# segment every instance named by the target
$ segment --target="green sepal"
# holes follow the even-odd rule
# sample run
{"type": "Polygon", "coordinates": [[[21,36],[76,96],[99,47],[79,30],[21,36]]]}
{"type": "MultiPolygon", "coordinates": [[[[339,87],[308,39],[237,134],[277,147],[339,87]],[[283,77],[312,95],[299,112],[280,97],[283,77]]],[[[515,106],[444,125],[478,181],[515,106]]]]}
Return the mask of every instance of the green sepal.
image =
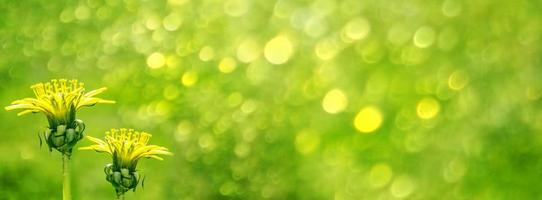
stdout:
{"type": "Polygon", "coordinates": [[[118,184],[121,183],[122,179],[121,178],[121,173],[119,172],[113,172],[113,179],[114,183],[118,184]]]}
{"type": "Polygon", "coordinates": [[[122,178],[130,178],[131,176],[128,169],[124,168],[121,168],[120,173],[121,171],[121,175],[124,177],[122,178]]]}
{"type": "Polygon", "coordinates": [[[56,128],[55,136],[60,136],[65,134],[66,128],[68,126],[64,125],[58,125],[56,128]]]}
{"type": "Polygon", "coordinates": [[[38,134],[40,149],[42,146],[42,140],[40,132],[38,132],[37,136],[38,134]]]}
{"type": "MultiPolygon", "coordinates": [[[[76,131],[80,133],[83,133],[83,131],[84,131],[86,127],[83,121],[79,119],[76,119],[75,121],[76,127],[76,131]]],[[[81,135],[80,137],[82,138],[82,134],[81,135]]]]}
{"type": "Polygon", "coordinates": [[[52,130],[48,128],[44,131],[45,141],[47,141],[48,140],[51,134],[52,130]]]}
{"type": "Polygon", "coordinates": [[[122,185],[127,188],[131,188],[132,184],[132,178],[130,177],[123,177],[122,181],[122,185]]]}
{"type": "Polygon", "coordinates": [[[65,144],[65,137],[62,135],[58,136],[54,136],[52,137],[53,145],[54,147],[58,147],[59,148],[65,144]]]}
{"type": "Polygon", "coordinates": [[[104,168],[104,173],[107,175],[111,175],[113,172],[113,168],[112,170],[113,165],[111,164],[107,164],[104,168]]]}
{"type": "Polygon", "coordinates": [[[74,142],[75,137],[76,139],[76,134],[75,130],[70,128],[71,129],[67,129],[66,132],[66,143],[70,144],[70,143],[74,142]]]}

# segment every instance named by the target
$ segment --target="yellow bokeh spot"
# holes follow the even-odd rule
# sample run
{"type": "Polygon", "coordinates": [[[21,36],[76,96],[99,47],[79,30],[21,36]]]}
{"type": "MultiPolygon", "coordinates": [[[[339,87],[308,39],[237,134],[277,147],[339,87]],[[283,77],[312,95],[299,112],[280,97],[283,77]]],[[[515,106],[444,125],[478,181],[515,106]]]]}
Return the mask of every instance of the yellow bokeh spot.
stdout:
{"type": "Polygon", "coordinates": [[[293,46],[291,42],[287,37],[283,35],[279,35],[267,42],[264,49],[264,55],[267,60],[271,63],[277,65],[286,63],[289,60],[293,53],[293,46]]]}
{"type": "Polygon", "coordinates": [[[164,98],[168,100],[172,100],[178,97],[180,93],[176,85],[169,85],[164,88],[163,93],[164,98]]]}
{"type": "Polygon", "coordinates": [[[392,178],[393,174],[392,170],[389,165],[388,165],[384,163],[380,163],[373,166],[370,171],[369,176],[369,182],[371,187],[377,189],[375,188],[380,188],[388,184],[392,178]]]}
{"type": "Polygon", "coordinates": [[[443,177],[445,181],[451,183],[459,181],[465,174],[467,171],[467,166],[463,159],[457,158],[453,159],[452,159],[444,169],[443,172],[443,177]]]}
{"type": "Polygon", "coordinates": [[[230,73],[235,70],[237,65],[236,60],[230,57],[224,57],[220,62],[218,67],[221,72],[224,73],[230,73]]]}
{"type": "Polygon", "coordinates": [[[153,53],[147,57],[147,64],[149,68],[155,69],[163,67],[166,63],[166,59],[165,59],[164,55],[158,52],[155,52],[153,53]]]}
{"type": "Polygon", "coordinates": [[[295,143],[296,149],[299,153],[303,154],[307,154],[312,152],[319,146],[320,142],[320,138],[318,134],[316,132],[307,130],[302,131],[296,135],[295,143]]]}
{"type": "Polygon", "coordinates": [[[59,17],[61,22],[65,23],[69,23],[69,22],[73,21],[75,16],[74,15],[73,9],[66,9],[62,11],[59,17]]]}
{"type": "Polygon", "coordinates": [[[414,192],[415,186],[414,182],[409,177],[405,176],[398,176],[393,182],[390,188],[390,192],[394,197],[399,198],[404,198],[408,196],[414,192]]]}
{"type": "Polygon", "coordinates": [[[382,115],[378,108],[371,106],[367,107],[366,107],[359,111],[354,120],[354,125],[357,130],[363,133],[369,133],[374,131],[380,127],[382,123],[383,119],[382,115]]]}
{"type": "Polygon", "coordinates": [[[85,20],[90,18],[91,14],[91,10],[87,6],[81,5],[75,9],[74,15],[76,19],[81,20],[85,20]]]}
{"type": "Polygon", "coordinates": [[[462,10],[462,7],[459,1],[455,0],[445,0],[442,5],[442,11],[445,16],[450,17],[454,17],[460,14],[462,10]]]}
{"type": "Polygon", "coordinates": [[[177,128],[175,134],[175,139],[180,142],[187,141],[190,137],[190,135],[194,128],[193,124],[190,121],[184,120],[177,125],[177,128]]]}
{"type": "Polygon", "coordinates": [[[178,29],[182,23],[182,18],[180,14],[176,13],[171,13],[162,20],[162,22],[164,29],[170,31],[174,31],[178,29]]]}
{"type": "Polygon", "coordinates": [[[460,90],[466,86],[468,84],[469,80],[468,75],[464,72],[459,70],[454,72],[449,76],[448,80],[448,84],[451,89],[456,90],[460,90]]]}
{"type": "Polygon", "coordinates": [[[369,34],[370,30],[370,26],[368,21],[364,18],[355,18],[348,22],[343,29],[345,36],[352,40],[359,40],[364,38],[369,34]]]}
{"type": "Polygon", "coordinates": [[[248,100],[245,101],[241,106],[241,111],[245,114],[249,114],[255,111],[257,108],[256,102],[253,100],[248,99],[248,100]]]}
{"type": "Polygon", "coordinates": [[[167,0],[168,4],[175,6],[180,6],[184,4],[189,2],[191,0],[167,0]]]}
{"type": "Polygon", "coordinates": [[[160,28],[161,24],[162,24],[162,20],[157,16],[149,16],[146,21],[145,24],[146,28],[150,30],[155,30],[159,28],[160,28]]]}
{"type": "Polygon", "coordinates": [[[435,41],[436,37],[436,33],[432,28],[427,26],[422,26],[424,27],[421,27],[415,32],[414,36],[413,41],[416,46],[420,48],[426,48],[432,45],[435,41]]]}
{"type": "Polygon", "coordinates": [[[180,64],[181,62],[179,57],[175,55],[170,55],[172,56],[168,56],[166,60],[166,64],[168,67],[172,67],[172,68],[180,66],[180,64]]]}
{"type": "Polygon", "coordinates": [[[417,115],[422,119],[429,119],[433,118],[439,113],[440,109],[440,105],[438,101],[433,98],[429,97],[422,99],[417,105],[417,115]]]}
{"type": "Polygon", "coordinates": [[[250,153],[250,146],[245,142],[241,142],[236,145],[234,149],[234,153],[235,153],[237,157],[242,158],[243,158],[247,157],[250,153]]]}
{"type": "Polygon", "coordinates": [[[209,61],[213,59],[215,55],[214,49],[212,47],[206,46],[202,48],[199,53],[199,58],[203,61],[209,61]]]}
{"type": "Polygon", "coordinates": [[[241,104],[243,100],[243,96],[242,94],[238,92],[233,92],[235,93],[230,94],[227,99],[228,105],[231,107],[235,107],[241,104]]]}
{"type": "Polygon", "coordinates": [[[198,76],[196,72],[192,71],[187,71],[189,72],[185,72],[182,77],[182,84],[187,87],[190,87],[194,85],[198,80],[198,76]]]}
{"type": "Polygon", "coordinates": [[[339,52],[341,50],[341,46],[340,41],[332,39],[328,38],[330,39],[325,39],[317,43],[315,48],[315,52],[318,58],[322,59],[323,60],[330,60],[336,56],[339,52]]]}
{"type": "Polygon", "coordinates": [[[345,109],[348,104],[348,100],[344,93],[341,90],[337,89],[333,89],[326,94],[322,102],[322,106],[325,111],[329,113],[333,114],[341,112],[345,109]]]}
{"type": "Polygon", "coordinates": [[[249,3],[245,0],[227,0],[224,5],[224,12],[229,15],[233,17],[238,17],[243,15],[248,12],[249,7],[249,3]]]}
{"type": "Polygon", "coordinates": [[[244,41],[238,46],[237,51],[237,57],[240,61],[245,63],[249,63],[253,61],[259,57],[261,52],[261,48],[257,42],[251,39],[247,39],[244,41]]]}
{"type": "Polygon", "coordinates": [[[321,17],[313,16],[307,20],[307,21],[303,29],[303,30],[308,36],[313,38],[317,38],[323,35],[327,31],[328,27],[326,23],[324,23],[321,17]]]}

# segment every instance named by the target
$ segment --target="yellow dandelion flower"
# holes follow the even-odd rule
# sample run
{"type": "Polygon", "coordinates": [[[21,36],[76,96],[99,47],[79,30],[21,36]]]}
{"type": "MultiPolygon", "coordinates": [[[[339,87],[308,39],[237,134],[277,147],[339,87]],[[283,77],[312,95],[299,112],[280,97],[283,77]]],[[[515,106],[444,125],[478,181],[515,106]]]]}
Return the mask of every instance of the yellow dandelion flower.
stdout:
{"type": "Polygon", "coordinates": [[[115,103],[114,101],[106,100],[99,98],[93,97],[105,91],[105,87],[85,93],[84,84],[75,80],[60,79],[60,80],[53,79],[49,82],[35,84],[31,86],[36,98],[26,98],[14,101],[10,106],[5,107],[7,111],[18,109],[24,110],[18,113],[19,116],[30,113],[37,113],[41,112],[45,114],[49,122],[50,128],[55,128],[59,125],[75,126],[75,115],[78,110],[83,107],[92,106],[98,103],[115,103]]]}
{"type": "Polygon", "coordinates": [[[147,144],[152,135],[148,133],[135,131],[134,129],[128,129],[123,128],[119,129],[112,129],[106,132],[105,141],[100,139],[89,136],[85,137],[97,144],[79,148],[81,150],[93,150],[110,154],[113,158],[114,165],[120,168],[127,168],[134,171],[137,163],[140,158],[152,158],[160,160],[164,160],[158,155],[171,155],[167,148],[156,145],[149,145],[147,144]]]}
{"type": "Polygon", "coordinates": [[[105,91],[105,87],[85,93],[84,84],[75,80],[60,79],[60,80],[53,79],[49,82],[33,84],[31,88],[35,94],[35,98],[26,98],[14,101],[10,106],[5,107],[6,111],[21,109],[22,111],[18,113],[19,116],[30,113],[44,113],[48,119],[49,127],[43,134],[45,140],[48,145],[50,150],[55,149],[64,154],[69,156],[73,147],[82,137],[85,126],[83,122],[76,118],[76,113],[80,108],[85,107],[92,106],[98,103],[115,103],[114,101],[106,100],[95,97],[97,95],[105,91]]]}
{"type": "Polygon", "coordinates": [[[102,153],[106,153],[112,156],[113,163],[108,165],[105,167],[106,179],[115,187],[117,194],[121,195],[125,192],[136,187],[139,182],[139,177],[136,171],[136,167],[140,158],[153,158],[159,160],[164,160],[159,156],[164,155],[173,155],[167,148],[156,145],[147,145],[152,135],[145,132],[139,132],[132,129],[112,129],[106,132],[105,140],[98,139],[90,136],[86,136],[89,140],[95,143],[95,144],[85,147],[78,148],[81,150],[93,150],[102,153]]]}

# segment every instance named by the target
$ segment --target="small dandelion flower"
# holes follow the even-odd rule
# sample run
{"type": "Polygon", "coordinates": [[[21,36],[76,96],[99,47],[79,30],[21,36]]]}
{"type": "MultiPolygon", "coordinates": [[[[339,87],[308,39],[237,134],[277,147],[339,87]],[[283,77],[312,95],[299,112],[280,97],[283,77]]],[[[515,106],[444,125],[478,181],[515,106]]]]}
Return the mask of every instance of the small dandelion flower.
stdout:
{"type": "Polygon", "coordinates": [[[107,89],[105,87],[85,93],[84,84],[75,80],[60,79],[60,80],[53,79],[49,82],[35,84],[30,87],[34,92],[36,98],[26,98],[14,101],[10,106],[5,107],[7,111],[21,109],[22,111],[18,113],[18,116],[30,113],[45,113],[50,127],[44,133],[45,139],[50,149],[54,148],[64,154],[69,155],[73,147],[82,137],[82,133],[85,127],[83,122],[76,118],[76,113],[80,108],[85,107],[92,106],[98,103],[115,103],[114,101],[106,100],[94,97],[107,89]]]}
{"type": "Polygon", "coordinates": [[[117,195],[121,196],[127,191],[133,189],[134,191],[139,182],[139,176],[136,170],[137,162],[142,158],[153,158],[159,160],[164,160],[159,155],[173,155],[167,148],[155,145],[149,145],[147,144],[152,136],[151,134],[144,132],[139,132],[132,129],[122,129],[112,129],[106,132],[105,140],[98,139],[90,136],[86,136],[89,140],[95,143],[95,144],[85,147],[78,148],[81,150],[93,150],[102,153],[106,153],[112,156],[112,164],[107,164],[104,170],[106,174],[106,180],[112,184],[116,188],[117,195]]]}

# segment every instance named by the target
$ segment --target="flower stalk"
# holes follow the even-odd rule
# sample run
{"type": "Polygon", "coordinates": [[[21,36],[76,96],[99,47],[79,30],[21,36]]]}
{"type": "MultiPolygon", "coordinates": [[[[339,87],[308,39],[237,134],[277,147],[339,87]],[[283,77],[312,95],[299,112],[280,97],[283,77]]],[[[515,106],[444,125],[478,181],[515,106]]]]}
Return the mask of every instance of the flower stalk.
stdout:
{"type": "Polygon", "coordinates": [[[122,192],[118,192],[117,190],[117,200],[124,200],[124,193],[122,192]]]}
{"type": "Polygon", "coordinates": [[[70,156],[66,154],[63,154],[62,158],[63,160],[63,200],[71,200],[71,190],[70,177],[70,173],[69,164],[70,156]]]}

